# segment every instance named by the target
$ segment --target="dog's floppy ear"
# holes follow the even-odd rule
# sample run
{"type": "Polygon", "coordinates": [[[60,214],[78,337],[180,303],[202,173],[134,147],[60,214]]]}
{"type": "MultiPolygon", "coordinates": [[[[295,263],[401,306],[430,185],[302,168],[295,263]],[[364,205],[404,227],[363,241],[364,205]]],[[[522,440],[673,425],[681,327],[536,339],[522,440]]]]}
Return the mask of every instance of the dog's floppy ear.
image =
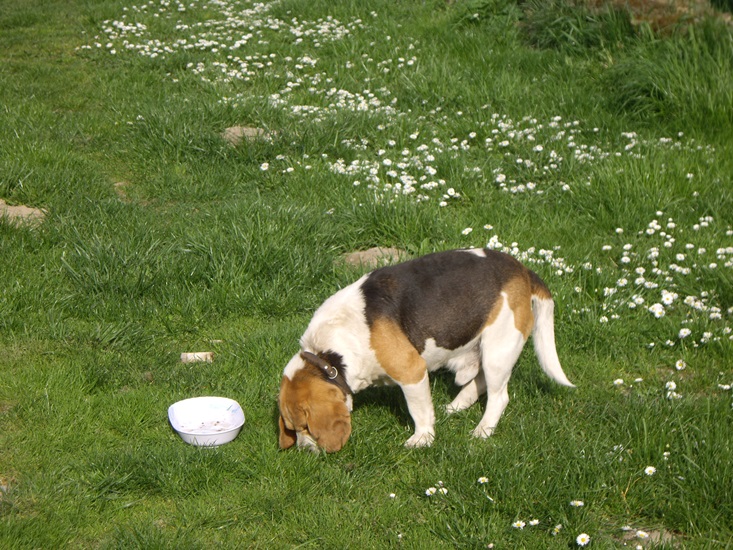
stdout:
{"type": "Polygon", "coordinates": [[[279,415],[279,447],[282,449],[286,449],[291,447],[297,442],[296,431],[288,429],[285,425],[282,415],[279,415]]]}
{"type": "Polygon", "coordinates": [[[351,433],[351,420],[347,406],[342,400],[334,401],[323,400],[313,406],[308,417],[308,431],[315,439],[319,447],[328,452],[335,452],[340,450],[345,444],[351,433]]]}

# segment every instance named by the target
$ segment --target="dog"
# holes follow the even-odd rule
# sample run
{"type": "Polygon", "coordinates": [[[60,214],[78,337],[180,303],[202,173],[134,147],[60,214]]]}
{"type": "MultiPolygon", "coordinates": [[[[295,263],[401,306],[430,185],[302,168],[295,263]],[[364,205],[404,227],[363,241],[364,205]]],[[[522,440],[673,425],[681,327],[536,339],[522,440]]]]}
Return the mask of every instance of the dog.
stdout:
{"type": "Polygon", "coordinates": [[[332,295],[317,309],[300,341],[300,349],[284,368],[279,395],[279,447],[284,450],[294,445],[314,451],[338,452],[350,437],[353,394],[376,384],[396,384],[402,389],[415,429],[405,447],[431,446],[435,435],[435,417],[428,374],[442,367],[453,373],[460,391],[446,409],[449,414],[468,408],[485,392],[488,396],[484,416],[471,434],[482,439],[492,435],[508,402],[508,383],[513,367],[531,333],[536,354],[543,371],[559,385],[574,387],[563,372],[556,350],[554,331],[554,300],[544,280],[511,256],[493,249],[466,249],[434,253],[399,264],[378,268],[332,295]]]}

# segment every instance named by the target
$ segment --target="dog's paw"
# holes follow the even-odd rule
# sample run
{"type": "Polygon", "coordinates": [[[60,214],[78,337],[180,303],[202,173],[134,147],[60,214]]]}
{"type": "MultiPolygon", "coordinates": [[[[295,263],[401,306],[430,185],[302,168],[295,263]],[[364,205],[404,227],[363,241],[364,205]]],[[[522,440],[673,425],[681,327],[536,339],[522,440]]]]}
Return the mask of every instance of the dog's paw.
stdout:
{"type": "Polygon", "coordinates": [[[431,432],[425,432],[421,433],[416,433],[407,440],[404,445],[408,448],[413,448],[426,447],[430,446],[433,442],[434,438],[434,434],[431,432]]]}
{"type": "Polygon", "coordinates": [[[496,428],[490,427],[485,427],[478,425],[472,432],[472,436],[478,438],[485,439],[491,436],[496,428]]]}

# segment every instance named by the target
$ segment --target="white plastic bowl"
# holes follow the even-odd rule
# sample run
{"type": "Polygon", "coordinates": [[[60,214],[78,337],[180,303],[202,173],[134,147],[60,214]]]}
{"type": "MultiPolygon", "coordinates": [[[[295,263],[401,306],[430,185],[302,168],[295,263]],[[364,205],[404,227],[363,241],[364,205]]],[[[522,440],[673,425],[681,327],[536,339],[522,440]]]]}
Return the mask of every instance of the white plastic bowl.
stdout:
{"type": "Polygon", "coordinates": [[[168,408],[168,416],[171,426],[186,443],[198,446],[218,446],[229,442],[236,438],[241,430],[245,420],[244,414],[239,404],[234,400],[222,397],[207,396],[187,399],[175,403],[168,408]]]}

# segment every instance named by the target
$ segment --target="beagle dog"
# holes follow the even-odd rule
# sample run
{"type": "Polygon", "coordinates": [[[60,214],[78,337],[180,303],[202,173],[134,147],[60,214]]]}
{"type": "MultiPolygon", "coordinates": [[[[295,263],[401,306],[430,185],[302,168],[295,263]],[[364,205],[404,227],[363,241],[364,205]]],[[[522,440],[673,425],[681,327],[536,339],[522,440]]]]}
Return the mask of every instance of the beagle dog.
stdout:
{"type": "Polygon", "coordinates": [[[562,370],[556,350],[554,332],[554,304],[549,289],[539,276],[509,255],[490,249],[467,249],[434,253],[403,263],[377,269],[332,295],[318,308],[300,341],[300,349],[285,367],[279,392],[279,448],[297,447],[334,452],[342,448],[351,434],[352,395],[370,386],[385,383],[400,386],[416,429],[404,446],[417,448],[433,443],[435,418],[428,373],[443,367],[455,374],[455,383],[462,388],[447,408],[448,414],[468,408],[486,391],[487,405],[483,417],[472,434],[483,439],[492,434],[509,400],[507,388],[511,372],[529,335],[533,335],[534,347],[541,367],[550,378],[563,386],[574,387],[562,370]]]}

